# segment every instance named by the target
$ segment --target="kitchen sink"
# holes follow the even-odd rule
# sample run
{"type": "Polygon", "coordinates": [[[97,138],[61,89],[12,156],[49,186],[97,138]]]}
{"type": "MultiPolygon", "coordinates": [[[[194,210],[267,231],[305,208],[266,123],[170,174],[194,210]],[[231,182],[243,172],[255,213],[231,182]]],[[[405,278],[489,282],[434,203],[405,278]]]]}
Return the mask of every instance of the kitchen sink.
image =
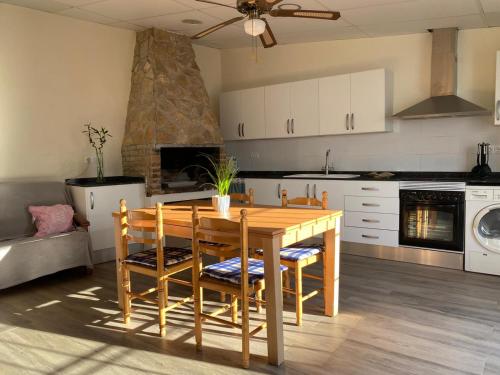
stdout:
{"type": "Polygon", "coordinates": [[[326,175],[327,174],[323,174],[317,173],[319,174],[297,174],[284,176],[284,178],[313,178],[334,179],[350,179],[360,177],[360,175],[356,174],[348,174],[334,173],[326,175]]]}

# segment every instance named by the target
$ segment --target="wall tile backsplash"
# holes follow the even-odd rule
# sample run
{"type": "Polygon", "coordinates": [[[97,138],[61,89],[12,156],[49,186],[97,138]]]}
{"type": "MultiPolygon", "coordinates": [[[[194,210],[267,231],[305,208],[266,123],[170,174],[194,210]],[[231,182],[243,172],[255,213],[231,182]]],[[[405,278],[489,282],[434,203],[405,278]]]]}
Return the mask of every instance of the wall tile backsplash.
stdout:
{"type": "MultiPolygon", "coordinates": [[[[358,170],[428,171],[469,171],[476,163],[476,143],[487,142],[493,145],[500,145],[500,127],[493,126],[491,116],[419,120],[395,120],[393,133],[309,137],[301,138],[226,142],[227,153],[236,156],[241,170],[318,170],[325,164],[325,153],[328,148],[332,149],[334,169],[339,171],[358,170]]],[[[491,153],[490,165],[494,171],[500,171],[500,153],[491,153]]]]}

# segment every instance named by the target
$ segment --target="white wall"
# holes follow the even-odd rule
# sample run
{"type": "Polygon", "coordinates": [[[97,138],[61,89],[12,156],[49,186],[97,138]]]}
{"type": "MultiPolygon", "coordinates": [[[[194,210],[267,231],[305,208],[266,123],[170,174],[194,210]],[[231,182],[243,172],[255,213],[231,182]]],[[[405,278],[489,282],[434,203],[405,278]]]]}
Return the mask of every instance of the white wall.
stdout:
{"type": "MultiPolygon", "coordinates": [[[[94,154],[82,132],[84,122],[91,119],[96,125],[108,128],[113,137],[105,147],[105,174],[110,175],[122,174],[121,147],[126,117],[136,32],[106,26],[5,4],[0,4],[0,180],[13,179],[62,179],[80,176],[95,176],[95,164],[87,165],[83,159],[94,154]]],[[[195,45],[195,52],[213,107],[217,108],[221,82],[220,51],[195,45]]]]}
{"type": "MultiPolygon", "coordinates": [[[[97,125],[108,128],[113,137],[105,147],[105,173],[110,174],[121,174],[120,152],[130,86],[130,76],[135,38],[134,32],[100,25],[0,3],[0,179],[36,178],[61,179],[81,175],[86,169],[85,157],[92,154],[86,139],[82,132],[84,121],[91,120],[97,125]]],[[[92,165],[88,173],[95,173],[92,165]]]]}
{"type": "MultiPolygon", "coordinates": [[[[474,118],[407,121],[396,121],[396,132],[384,134],[315,137],[289,140],[271,140],[227,143],[227,151],[237,156],[241,169],[256,170],[304,170],[317,169],[324,164],[325,149],[333,148],[336,168],[340,170],[399,170],[464,171],[471,169],[474,164],[474,155],[477,143],[483,141],[500,145],[500,128],[492,127],[492,117],[474,118]]],[[[223,91],[363,70],[384,67],[392,72],[394,80],[394,113],[429,96],[430,82],[431,34],[415,34],[402,36],[287,45],[259,51],[261,59],[257,64],[251,60],[252,53],[250,49],[222,50],[223,91]]],[[[459,31],[458,49],[458,93],[466,99],[491,109],[494,102],[495,54],[500,48],[500,28],[459,31]]],[[[492,161],[492,167],[500,171],[500,154],[495,154],[492,161]]]]}

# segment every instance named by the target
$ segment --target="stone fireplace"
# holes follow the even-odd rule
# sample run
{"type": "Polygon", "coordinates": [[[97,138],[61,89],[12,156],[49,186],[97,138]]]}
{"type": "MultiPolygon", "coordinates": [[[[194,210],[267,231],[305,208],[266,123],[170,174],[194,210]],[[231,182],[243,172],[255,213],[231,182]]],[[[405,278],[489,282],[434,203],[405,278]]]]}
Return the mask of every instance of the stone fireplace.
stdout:
{"type": "MultiPolygon", "coordinates": [[[[223,142],[217,119],[210,107],[208,97],[189,37],[155,29],[150,29],[137,33],[133,65],[131,87],[122,152],[123,171],[125,175],[145,177],[147,196],[166,193],[162,185],[162,165],[169,161],[162,160],[162,148],[170,148],[171,152],[163,153],[170,158],[185,158],[185,154],[179,147],[207,147],[221,150],[223,142]],[[176,147],[180,152],[175,152],[176,147]]],[[[176,164],[175,159],[172,164],[176,164]]]]}

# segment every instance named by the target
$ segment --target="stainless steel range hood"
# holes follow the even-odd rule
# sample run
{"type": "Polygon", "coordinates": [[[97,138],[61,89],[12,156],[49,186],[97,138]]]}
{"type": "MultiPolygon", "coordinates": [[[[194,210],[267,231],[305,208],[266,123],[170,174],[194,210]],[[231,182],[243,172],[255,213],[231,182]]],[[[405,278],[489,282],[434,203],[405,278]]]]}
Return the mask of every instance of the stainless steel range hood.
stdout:
{"type": "Polygon", "coordinates": [[[491,115],[490,111],[459,97],[456,95],[457,85],[457,42],[458,30],[455,28],[433,29],[432,50],[431,81],[431,97],[396,114],[395,117],[403,119],[415,119],[466,116],[480,116],[491,115]]]}

